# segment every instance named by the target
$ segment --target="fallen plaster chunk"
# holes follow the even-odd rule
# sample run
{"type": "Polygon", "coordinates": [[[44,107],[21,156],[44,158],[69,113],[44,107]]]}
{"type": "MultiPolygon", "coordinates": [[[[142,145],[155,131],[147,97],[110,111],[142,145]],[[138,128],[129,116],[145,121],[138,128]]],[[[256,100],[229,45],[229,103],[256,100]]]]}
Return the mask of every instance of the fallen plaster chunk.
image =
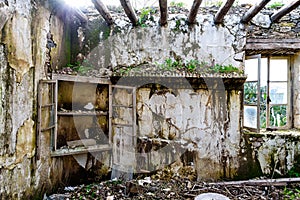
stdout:
{"type": "Polygon", "coordinates": [[[204,193],[202,194],[201,194],[196,197],[195,196],[195,200],[230,200],[229,198],[221,194],[215,193],[204,193]]]}

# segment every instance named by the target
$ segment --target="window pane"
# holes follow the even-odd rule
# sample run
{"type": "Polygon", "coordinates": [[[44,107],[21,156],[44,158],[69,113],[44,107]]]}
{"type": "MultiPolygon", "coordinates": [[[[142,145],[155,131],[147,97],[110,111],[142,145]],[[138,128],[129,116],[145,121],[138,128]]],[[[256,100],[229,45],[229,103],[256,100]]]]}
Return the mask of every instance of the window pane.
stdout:
{"type": "Polygon", "coordinates": [[[261,104],[260,109],[260,128],[266,128],[266,104],[261,104]]]}
{"type": "Polygon", "coordinates": [[[287,74],[288,63],[287,59],[271,59],[270,62],[270,81],[287,81],[287,77],[288,73],[287,74]]]}
{"type": "Polygon", "coordinates": [[[287,104],[287,83],[270,83],[270,94],[271,104],[287,104]]]}
{"type": "Polygon", "coordinates": [[[287,106],[283,106],[279,105],[281,106],[271,106],[270,109],[270,126],[274,127],[278,127],[285,126],[287,123],[287,119],[286,114],[287,106]]]}
{"type": "Polygon", "coordinates": [[[245,60],[245,73],[247,76],[247,80],[245,81],[257,81],[258,79],[258,60],[256,59],[248,59],[250,60],[245,60]]]}
{"type": "Polygon", "coordinates": [[[244,106],[244,125],[245,127],[254,128],[256,129],[257,127],[257,107],[255,106],[244,106]]]}
{"type": "Polygon", "coordinates": [[[257,103],[257,82],[246,82],[244,85],[244,103],[247,104],[253,104],[257,103]]]}

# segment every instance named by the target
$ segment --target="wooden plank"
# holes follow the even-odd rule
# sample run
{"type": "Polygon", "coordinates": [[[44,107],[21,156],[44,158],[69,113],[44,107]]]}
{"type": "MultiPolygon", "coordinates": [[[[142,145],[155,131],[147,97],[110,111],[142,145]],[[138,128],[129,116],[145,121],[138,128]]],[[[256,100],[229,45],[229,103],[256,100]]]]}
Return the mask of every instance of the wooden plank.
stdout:
{"type": "Polygon", "coordinates": [[[92,139],[80,139],[82,140],[67,141],[68,146],[72,148],[78,147],[81,146],[92,146],[96,145],[96,140],[92,139]]]}
{"type": "Polygon", "coordinates": [[[50,104],[45,104],[40,107],[42,108],[46,108],[54,106],[54,104],[52,103],[50,104]]]}
{"type": "Polygon", "coordinates": [[[285,15],[287,14],[298,7],[300,4],[300,0],[295,0],[289,4],[284,6],[271,16],[271,20],[272,22],[276,22],[285,15]]]}
{"type": "Polygon", "coordinates": [[[251,180],[233,181],[223,182],[209,183],[209,185],[276,185],[274,184],[278,185],[283,184],[283,185],[287,183],[293,183],[300,182],[300,178],[280,178],[278,179],[269,179],[255,180],[251,180]]]}
{"type": "Polygon", "coordinates": [[[51,125],[53,126],[50,126],[46,128],[41,129],[41,133],[42,132],[48,131],[55,128],[55,125],[51,125]]]}
{"type": "Polygon", "coordinates": [[[105,84],[109,84],[111,83],[109,78],[101,78],[91,77],[75,75],[69,75],[53,74],[53,76],[52,78],[56,80],[66,81],[79,82],[90,83],[105,84]]]}
{"type": "Polygon", "coordinates": [[[61,111],[57,113],[57,115],[62,116],[105,116],[109,114],[106,112],[100,111],[99,113],[98,111],[94,112],[83,112],[85,111],[81,112],[61,112],[61,111]]]}
{"type": "Polygon", "coordinates": [[[218,24],[218,23],[222,23],[224,19],[225,16],[228,12],[235,0],[227,0],[220,8],[215,16],[214,22],[218,24]]]}
{"type": "Polygon", "coordinates": [[[52,90],[53,94],[52,98],[52,103],[54,103],[55,104],[54,109],[54,124],[55,126],[53,130],[54,131],[53,135],[54,133],[54,150],[58,149],[57,148],[57,139],[58,123],[57,111],[58,105],[58,86],[57,81],[56,83],[52,85],[52,90]]]}
{"type": "Polygon", "coordinates": [[[42,84],[45,82],[41,80],[39,81],[38,90],[38,118],[37,127],[38,131],[37,129],[37,134],[36,138],[37,142],[36,146],[37,150],[37,157],[38,161],[40,158],[41,148],[40,150],[41,146],[40,148],[41,141],[41,137],[40,139],[41,135],[42,131],[41,132],[42,126],[41,124],[42,118],[41,119],[42,113],[42,84]]]}
{"type": "Polygon", "coordinates": [[[78,148],[72,149],[61,149],[51,152],[51,156],[54,157],[64,156],[73,155],[83,154],[87,153],[98,152],[109,151],[113,148],[108,144],[106,145],[97,145],[85,147],[78,148]]]}
{"type": "Polygon", "coordinates": [[[129,0],[120,0],[122,7],[123,7],[126,14],[134,26],[138,25],[138,20],[136,15],[131,5],[129,0]]]}
{"type": "Polygon", "coordinates": [[[101,15],[105,20],[108,25],[112,25],[114,22],[114,21],[109,11],[105,5],[101,0],[92,0],[93,3],[95,7],[101,15]]]}
{"type": "Polygon", "coordinates": [[[264,6],[272,0],[262,0],[260,3],[256,4],[249,9],[242,18],[241,21],[241,23],[247,23],[262,9],[263,9],[264,6]]]}
{"type": "Polygon", "coordinates": [[[113,102],[112,104],[113,95],[112,90],[112,86],[110,83],[109,88],[109,123],[108,121],[109,125],[108,123],[109,128],[108,126],[109,130],[109,144],[112,144],[112,138],[113,140],[112,135],[112,109],[113,111],[112,106],[113,102]]]}
{"type": "Polygon", "coordinates": [[[133,121],[132,120],[133,128],[133,135],[132,140],[133,140],[132,142],[135,147],[136,147],[137,143],[136,137],[137,135],[137,126],[136,121],[137,123],[137,118],[136,114],[137,116],[136,100],[136,88],[133,88],[132,97],[132,101],[133,107],[132,111],[133,121]]]}
{"type": "Polygon", "coordinates": [[[81,10],[77,8],[73,8],[74,15],[82,22],[84,23],[88,22],[88,18],[81,10]]]}
{"type": "Polygon", "coordinates": [[[168,11],[167,0],[159,0],[160,12],[161,13],[160,20],[160,24],[161,26],[165,26],[167,23],[168,15],[168,11]]]}
{"type": "Polygon", "coordinates": [[[263,39],[253,38],[249,38],[245,41],[248,43],[300,43],[300,39],[299,38],[295,38],[283,39],[285,38],[279,39],[269,39],[261,38],[263,39]]]}
{"type": "Polygon", "coordinates": [[[300,43],[247,43],[245,47],[245,50],[255,49],[274,50],[279,49],[277,50],[283,49],[287,49],[296,50],[300,49],[300,43]]]}
{"type": "Polygon", "coordinates": [[[188,15],[188,23],[190,24],[194,24],[196,21],[196,17],[200,6],[202,2],[202,0],[194,0],[193,4],[190,11],[188,15]]]}

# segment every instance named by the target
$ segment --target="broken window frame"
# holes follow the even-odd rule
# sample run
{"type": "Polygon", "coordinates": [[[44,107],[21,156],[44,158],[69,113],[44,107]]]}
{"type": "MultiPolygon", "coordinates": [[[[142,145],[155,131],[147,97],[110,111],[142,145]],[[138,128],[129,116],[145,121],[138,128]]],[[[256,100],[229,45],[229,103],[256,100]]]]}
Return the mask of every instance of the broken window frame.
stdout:
{"type": "MultiPolygon", "coordinates": [[[[257,99],[257,103],[252,105],[245,103],[245,90],[243,93],[243,127],[251,131],[254,131],[259,133],[261,129],[276,129],[280,130],[283,129],[287,129],[291,128],[291,117],[292,113],[291,108],[292,103],[291,92],[291,58],[288,56],[262,56],[260,54],[252,56],[247,56],[245,60],[253,59],[257,59],[257,67],[258,71],[257,76],[257,81],[248,81],[246,80],[245,84],[252,82],[257,82],[257,91],[256,95],[257,99]],[[287,59],[287,81],[270,81],[270,74],[272,69],[270,68],[271,64],[271,60],[275,60],[278,59],[287,59]],[[266,128],[261,128],[261,123],[260,116],[262,111],[261,107],[263,102],[261,98],[261,83],[262,59],[267,59],[267,75],[266,98],[266,108],[265,112],[266,118],[266,128]],[[286,93],[287,97],[287,101],[286,104],[276,104],[271,103],[270,98],[271,100],[270,93],[270,83],[287,83],[287,89],[286,93]],[[286,124],[282,126],[270,126],[270,110],[272,106],[286,106],[286,124]],[[245,124],[245,106],[256,106],[257,113],[256,114],[257,121],[256,123],[256,127],[250,127],[245,124]]],[[[247,65],[244,69],[246,70],[247,65]]]]}
{"type": "MultiPolygon", "coordinates": [[[[110,103],[111,91],[111,83],[109,79],[103,78],[95,78],[78,76],[58,75],[53,75],[52,80],[40,80],[38,88],[38,113],[37,136],[37,154],[39,160],[40,154],[42,134],[47,134],[50,130],[50,139],[51,137],[50,146],[50,152],[52,157],[72,155],[81,154],[90,152],[109,151],[111,150],[111,120],[108,116],[108,131],[109,139],[108,137],[109,144],[105,145],[98,145],[90,146],[85,148],[65,149],[61,150],[57,149],[57,144],[58,122],[58,94],[58,82],[61,81],[80,82],[84,83],[99,84],[107,85],[109,90],[108,99],[110,103]],[[51,107],[51,112],[48,113],[49,117],[49,121],[45,122],[45,121],[42,117],[44,107],[51,107]],[[49,99],[47,100],[52,102],[49,104],[45,103],[43,95],[48,95],[49,99]],[[52,86],[48,90],[48,94],[45,94],[43,88],[47,87],[52,86]],[[47,123],[52,123],[48,125],[47,123]]],[[[111,113],[111,108],[108,104],[108,115],[111,113]]],[[[70,117],[74,117],[71,113],[67,113],[70,117]]]]}

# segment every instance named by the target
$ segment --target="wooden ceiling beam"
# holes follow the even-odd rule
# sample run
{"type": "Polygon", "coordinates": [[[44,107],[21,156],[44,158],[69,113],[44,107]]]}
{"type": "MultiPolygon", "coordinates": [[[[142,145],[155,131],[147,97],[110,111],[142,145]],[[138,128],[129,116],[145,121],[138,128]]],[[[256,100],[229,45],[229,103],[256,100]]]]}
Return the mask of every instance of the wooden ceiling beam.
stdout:
{"type": "Polygon", "coordinates": [[[160,24],[161,26],[165,26],[167,23],[168,15],[168,11],[167,0],[159,0],[160,12],[161,13],[160,20],[160,24]]]}
{"type": "Polygon", "coordinates": [[[227,0],[225,4],[224,2],[223,4],[220,8],[215,16],[214,22],[216,23],[216,24],[224,22],[223,21],[225,16],[228,12],[235,0],[227,0]]]}
{"type": "Polygon", "coordinates": [[[271,16],[271,20],[272,22],[276,22],[285,15],[287,14],[298,7],[300,4],[300,0],[296,0],[294,1],[289,4],[285,6],[284,6],[271,16]]]}
{"type": "Polygon", "coordinates": [[[126,14],[134,26],[136,26],[138,23],[138,19],[131,5],[129,0],[120,0],[122,7],[123,7],[126,14]]]}
{"type": "Polygon", "coordinates": [[[77,8],[73,8],[74,15],[82,22],[84,23],[88,22],[88,18],[81,10],[77,8]]]}
{"type": "Polygon", "coordinates": [[[261,10],[262,10],[265,5],[271,1],[272,0],[262,0],[260,3],[256,4],[249,9],[244,15],[241,20],[241,23],[247,23],[261,10]]]}
{"type": "Polygon", "coordinates": [[[194,0],[193,4],[190,11],[188,15],[188,23],[190,24],[194,24],[196,21],[196,17],[200,6],[202,2],[202,0],[194,0]]]}
{"type": "Polygon", "coordinates": [[[92,0],[93,3],[95,7],[101,15],[105,20],[108,25],[112,25],[114,22],[112,17],[109,11],[106,6],[105,6],[101,0],[92,0]]]}

